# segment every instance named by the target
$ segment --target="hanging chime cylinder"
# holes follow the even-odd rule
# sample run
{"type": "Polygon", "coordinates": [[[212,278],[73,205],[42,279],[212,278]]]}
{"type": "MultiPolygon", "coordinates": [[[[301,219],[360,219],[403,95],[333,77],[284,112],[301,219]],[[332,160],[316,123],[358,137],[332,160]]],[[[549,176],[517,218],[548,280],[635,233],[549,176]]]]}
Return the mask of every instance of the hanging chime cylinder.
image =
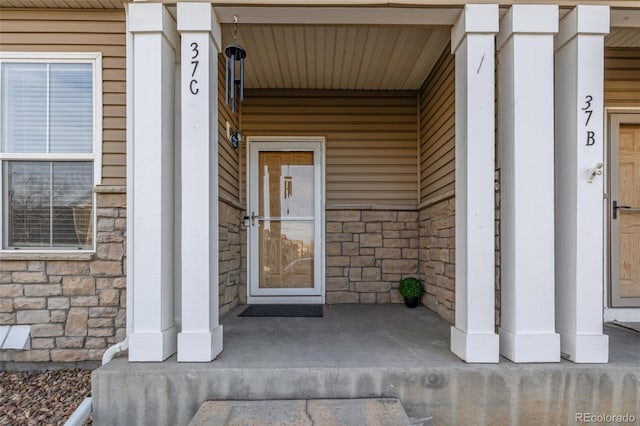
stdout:
{"type": "Polygon", "coordinates": [[[238,100],[243,102],[244,98],[244,61],[246,57],[246,51],[240,45],[234,44],[226,47],[225,50],[226,61],[225,86],[225,101],[226,105],[230,106],[232,112],[236,112],[238,100]]]}

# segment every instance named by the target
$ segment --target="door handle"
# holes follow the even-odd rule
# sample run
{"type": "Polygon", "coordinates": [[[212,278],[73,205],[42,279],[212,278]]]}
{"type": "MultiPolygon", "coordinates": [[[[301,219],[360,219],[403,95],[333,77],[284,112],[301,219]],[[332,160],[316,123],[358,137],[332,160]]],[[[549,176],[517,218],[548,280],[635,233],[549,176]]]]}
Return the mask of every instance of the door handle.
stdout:
{"type": "Polygon", "coordinates": [[[256,214],[256,213],[252,211],[251,220],[252,226],[255,226],[256,224],[256,219],[260,220],[260,216],[256,214]]]}
{"type": "Polygon", "coordinates": [[[617,219],[618,213],[618,209],[620,209],[630,211],[640,211],[640,207],[636,207],[624,205],[618,205],[618,204],[617,200],[613,200],[613,219],[617,219]]]}

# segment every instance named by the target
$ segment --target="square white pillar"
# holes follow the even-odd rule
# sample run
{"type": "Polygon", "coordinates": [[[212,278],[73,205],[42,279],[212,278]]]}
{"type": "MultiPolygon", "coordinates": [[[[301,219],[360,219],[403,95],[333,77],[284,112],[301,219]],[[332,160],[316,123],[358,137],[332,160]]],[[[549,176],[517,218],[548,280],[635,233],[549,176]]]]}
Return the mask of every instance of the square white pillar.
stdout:
{"type": "Polygon", "coordinates": [[[604,363],[608,362],[608,336],[603,334],[604,249],[603,242],[604,215],[603,211],[604,181],[602,173],[604,158],[603,121],[604,37],[609,31],[609,6],[576,6],[560,22],[560,28],[555,40],[556,58],[555,83],[556,90],[555,105],[556,127],[555,163],[556,183],[555,187],[556,205],[556,324],[561,337],[562,356],[575,362],[604,363]]]}
{"type": "Polygon", "coordinates": [[[560,360],[560,340],[555,331],[554,212],[554,90],[553,35],[558,30],[558,5],[513,5],[501,19],[497,43],[499,54],[499,140],[501,159],[501,307],[500,353],[514,362],[556,362],[560,360]]]}
{"type": "Polygon", "coordinates": [[[499,361],[499,340],[495,330],[495,250],[494,221],[495,119],[494,115],[495,35],[498,30],[499,9],[497,5],[466,5],[452,31],[451,49],[455,56],[456,131],[455,136],[456,179],[455,245],[456,249],[455,324],[451,329],[451,351],[467,362],[495,363],[499,361]]]}
{"type": "Polygon", "coordinates": [[[175,61],[178,39],[174,21],[164,6],[158,4],[128,4],[128,30],[131,35],[131,57],[128,62],[132,79],[129,87],[132,92],[129,110],[132,115],[131,139],[128,144],[128,187],[130,204],[128,208],[128,240],[131,256],[128,260],[129,280],[128,295],[131,321],[129,339],[129,361],[162,361],[176,352],[176,331],[174,315],[174,144],[174,125],[175,61]]]}
{"type": "Polygon", "coordinates": [[[219,281],[218,236],[219,232],[218,199],[218,57],[221,41],[221,32],[212,5],[208,3],[177,3],[178,30],[181,35],[181,182],[182,279],[182,329],[178,336],[178,362],[210,362],[222,351],[223,345],[222,327],[219,323],[218,288],[219,281]]]}

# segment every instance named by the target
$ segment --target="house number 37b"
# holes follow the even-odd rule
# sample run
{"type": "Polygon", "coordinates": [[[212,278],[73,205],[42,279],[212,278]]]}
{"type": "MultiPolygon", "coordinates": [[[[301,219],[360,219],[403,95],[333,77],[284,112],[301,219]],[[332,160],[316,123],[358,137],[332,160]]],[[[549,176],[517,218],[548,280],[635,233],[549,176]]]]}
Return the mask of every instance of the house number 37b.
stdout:
{"type": "MultiPolygon", "coordinates": [[[[588,128],[593,112],[592,106],[593,96],[588,95],[585,96],[584,105],[581,109],[585,114],[585,128],[588,128]]],[[[595,145],[595,132],[591,130],[586,130],[586,146],[591,146],[595,145]]]]}
{"type": "Polygon", "coordinates": [[[189,45],[192,49],[191,66],[192,64],[192,78],[189,84],[189,89],[192,94],[195,95],[199,94],[198,82],[195,77],[199,62],[197,59],[199,55],[198,43],[194,42],[189,45]]]}

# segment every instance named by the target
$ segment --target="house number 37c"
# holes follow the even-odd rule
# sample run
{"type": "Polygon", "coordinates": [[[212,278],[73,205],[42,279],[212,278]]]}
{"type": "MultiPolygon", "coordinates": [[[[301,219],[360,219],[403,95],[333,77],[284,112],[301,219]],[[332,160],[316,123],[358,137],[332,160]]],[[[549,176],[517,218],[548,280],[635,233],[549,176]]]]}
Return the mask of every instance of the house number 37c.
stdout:
{"type": "Polygon", "coordinates": [[[195,95],[199,94],[198,82],[195,77],[199,62],[197,59],[199,55],[198,43],[194,42],[189,45],[192,49],[191,66],[192,64],[192,78],[189,84],[189,89],[192,94],[195,95]]]}

